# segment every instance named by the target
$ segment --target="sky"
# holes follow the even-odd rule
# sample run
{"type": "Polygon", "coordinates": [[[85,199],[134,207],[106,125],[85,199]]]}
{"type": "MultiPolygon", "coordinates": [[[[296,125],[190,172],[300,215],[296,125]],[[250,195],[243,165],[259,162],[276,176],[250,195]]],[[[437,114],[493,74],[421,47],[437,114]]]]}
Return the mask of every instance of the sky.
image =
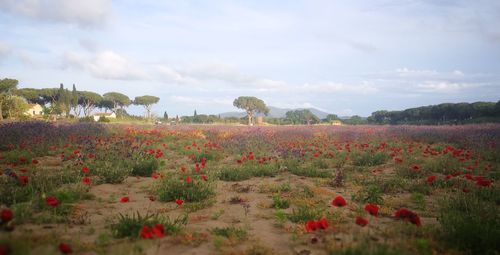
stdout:
{"type": "MultiPolygon", "coordinates": [[[[155,113],[162,116],[165,110],[169,115],[192,115],[195,109],[200,114],[214,114],[237,110],[231,103],[239,96],[255,96],[272,106],[286,108],[314,108],[343,116],[355,115],[368,116],[375,110],[400,110],[412,107],[450,102],[500,101],[500,0],[351,0],[347,1],[325,0],[269,0],[263,1],[211,0],[140,0],[0,0],[0,78],[14,78],[19,80],[19,88],[59,87],[60,82],[70,89],[74,83],[78,90],[94,91],[102,94],[112,91],[122,92],[132,98],[143,95],[160,96],[160,102],[152,108],[155,113]]],[[[131,113],[142,114],[144,110],[131,106],[131,113]]]]}

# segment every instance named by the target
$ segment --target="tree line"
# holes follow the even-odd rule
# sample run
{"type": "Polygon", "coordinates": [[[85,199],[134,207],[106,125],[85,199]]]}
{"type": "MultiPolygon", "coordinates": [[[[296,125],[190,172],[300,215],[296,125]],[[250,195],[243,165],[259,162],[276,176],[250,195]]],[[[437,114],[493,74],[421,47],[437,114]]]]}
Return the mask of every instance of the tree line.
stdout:
{"type": "Polygon", "coordinates": [[[429,125],[442,124],[459,124],[485,122],[500,122],[500,100],[496,103],[492,102],[458,103],[449,103],[411,108],[400,111],[388,111],[384,110],[373,112],[367,120],[368,123],[381,124],[425,124],[429,125]]]}
{"type": "Polygon", "coordinates": [[[113,112],[118,116],[123,116],[127,115],[125,108],[133,104],[143,106],[146,111],[146,118],[152,118],[151,110],[152,106],[159,102],[160,98],[148,95],[138,96],[132,100],[126,95],[119,92],[109,92],[102,95],[91,91],[78,91],[73,83],[72,89],[64,88],[64,84],[60,84],[59,88],[44,88],[40,89],[30,88],[17,88],[18,80],[5,78],[0,80],[0,120],[6,117],[20,117],[16,115],[23,114],[28,105],[23,105],[21,98],[32,104],[39,104],[45,107],[46,112],[51,115],[53,114],[68,117],[72,116],[79,117],[90,117],[95,109],[98,108],[113,112]],[[12,114],[12,109],[15,109],[15,114],[12,114]],[[2,110],[8,110],[8,113],[2,110]]]}

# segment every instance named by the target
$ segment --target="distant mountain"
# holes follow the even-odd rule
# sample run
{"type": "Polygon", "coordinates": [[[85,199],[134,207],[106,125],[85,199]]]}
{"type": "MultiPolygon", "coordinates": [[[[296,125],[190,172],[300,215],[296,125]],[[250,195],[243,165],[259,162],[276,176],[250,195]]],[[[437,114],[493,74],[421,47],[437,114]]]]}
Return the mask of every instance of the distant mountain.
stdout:
{"type": "MultiPolygon", "coordinates": [[[[320,119],[326,118],[326,117],[329,113],[313,108],[300,108],[294,109],[280,108],[272,106],[267,106],[270,110],[268,116],[268,117],[275,118],[284,118],[286,114],[286,112],[293,110],[300,110],[307,109],[309,110],[320,119]]],[[[223,118],[234,117],[241,118],[246,116],[246,112],[226,112],[219,115],[223,118]]],[[[257,114],[257,116],[265,116],[262,114],[257,114]]]]}

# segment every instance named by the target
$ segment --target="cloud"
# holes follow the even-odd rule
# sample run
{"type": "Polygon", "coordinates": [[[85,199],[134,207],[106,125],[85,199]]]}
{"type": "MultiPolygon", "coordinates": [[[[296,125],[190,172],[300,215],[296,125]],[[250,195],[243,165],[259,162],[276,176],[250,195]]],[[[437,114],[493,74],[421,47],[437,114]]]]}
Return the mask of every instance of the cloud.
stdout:
{"type": "Polygon", "coordinates": [[[150,78],[143,69],[139,67],[139,65],[128,59],[112,51],[107,51],[101,51],[90,57],[71,51],[64,53],[62,65],[63,68],[69,68],[82,69],[88,72],[94,77],[103,79],[122,80],[145,80],[150,78]]]}
{"type": "Polygon", "coordinates": [[[398,76],[402,77],[406,77],[413,76],[411,77],[419,76],[417,77],[426,76],[433,76],[438,74],[438,72],[434,70],[425,70],[409,69],[405,67],[404,68],[400,68],[396,69],[396,72],[398,76]]]}
{"type": "Polygon", "coordinates": [[[76,24],[82,27],[97,27],[105,23],[109,16],[111,11],[111,0],[87,0],[83,1],[79,0],[0,0],[0,10],[11,13],[14,15],[26,17],[38,21],[44,21],[65,23],[76,24]]]}
{"type": "Polygon", "coordinates": [[[157,65],[153,67],[153,71],[157,74],[157,77],[160,81],[168,83],[181,84],[189,84],[194,85],[198,84],[198,81],[192,77],[182,74],[174,69],[165,65],[157,65]]]}
{"type": "Polygon", "coordinates": [[[215,106],[213,105],[220,106],[225,106],[232,107],[232,106],[234,99],[216,99],[218,98],[203,99],[191,97],[179,96],[171,96],[170,99],[172,102],[184,104],[191,106],[215,106]]]}
{"type": "Polygon", "coordinates": [[[428,81],[424,83],[417,85],[417,87],[420,91],[424,92],[428,92],[453,93],[459,92],[459,91],[473,86],[472,84],[462,83],[454,83],[446,81],[428,81]]]}
{"type": "Polygon", "coordinates": [[[304,85],[297,87],[299,90],[307,92],[328,93],[341,92],[357,94],[370,94],[378,92],[378,89],[373,85],[369,83],[365,82],[359,85],[350,85],[342,83],[332,82],[323,82],[319,83],[312,84],[306,83],[304,85]]]}
{"type": "Polygon", "coordinates": [[[235,66],[219,62],[213,62],[211,63],[193,66],[185,71],[186,74],[200,80],[210,80],[221,81],[230,86],[235,87],[242,87],[251,89],[266,90],[274,90],[287,87],[285,82],[266,78],[261,78],[254,76],[245,74],[238,70],[235,66]]]}

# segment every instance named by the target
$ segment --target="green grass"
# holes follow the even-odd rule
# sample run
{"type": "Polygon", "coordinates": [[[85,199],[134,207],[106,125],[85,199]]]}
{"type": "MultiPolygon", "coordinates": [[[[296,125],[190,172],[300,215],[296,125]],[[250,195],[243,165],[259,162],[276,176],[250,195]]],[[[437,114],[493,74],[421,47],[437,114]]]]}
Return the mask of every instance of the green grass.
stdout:
{"type": "Polygon", "coordinates": [[[131,237],[132,238],[138,238],[140,230],[145,226],[151,227],[156,224],[161,224],[164,226],[164,230],[166,234],[177,233],[187,224],[188,216],[184,215],[172,220],[168,217],[163,216],[158,214],[147,214],[143,216],[138,212],[135,214],[130,215],[126,214],[119,214],[109,226],[114,237],[117,238],[131,237]]]}
{"type": "Polygon", "coordinates": [[[173,176],[169,176],[164,179],[154,188],[157,193],[159,201],[169,202],[174,201],[177,199],[181,199],[187,202],[201,202],[210,198],[215,195],[214,184],[209,181],[202,181],[199,177],[195,176],[191,176],[193,182],[187,183],[184,179],[180,179],[173,176]]]}

